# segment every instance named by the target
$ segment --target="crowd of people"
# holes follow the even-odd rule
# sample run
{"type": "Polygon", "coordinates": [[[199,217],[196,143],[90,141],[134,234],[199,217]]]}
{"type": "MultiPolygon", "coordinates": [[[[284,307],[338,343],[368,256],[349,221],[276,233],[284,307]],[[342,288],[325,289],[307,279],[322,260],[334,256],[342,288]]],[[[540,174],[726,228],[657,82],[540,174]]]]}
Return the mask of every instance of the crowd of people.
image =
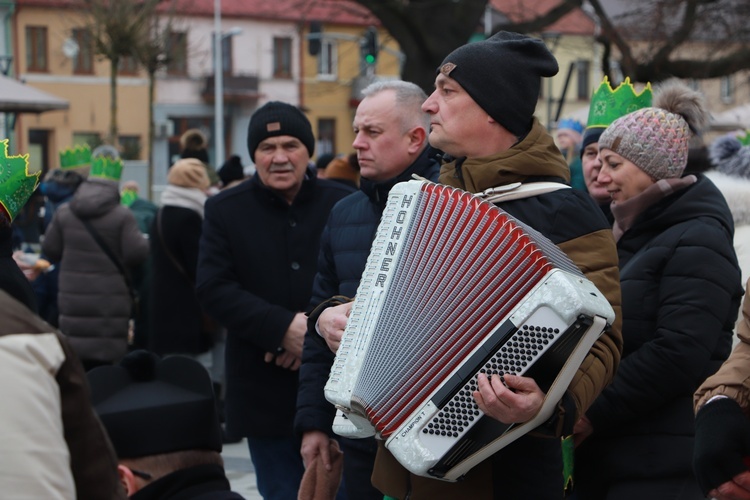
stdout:
{"type": "MultiPolygon", "coordinates": [[[[306,114],[292,104],[272,100],[257,109],[250,118],[246,144],[256,172],[248,178],[238,156],[231,156],[217,174],[208,165],[205,136],[193,129],[184,135],[182,156],[170,168],[159,206],[139,197],[136,183],[121,184],[122,161],[82,150],[61,155],[61,165],[41,182],[47,209],[40,257],[30,260],[12,247],[12,222],[40,182],[22,155],[7,159],[15,174],[0,186],[0,370],[6,374],[0,392],[19,411],[0,411],[0,484],[29,498],[238,499],[225,475],[220,452],[227,439],[246,439],[260,494],[266,500],[517,499],[750,499],[750,301],[742,302],[748,267],[747,242],[750,147],[747,132],[720,137],[706,149],[711,167],[704,173],[689,169],[691,151],[708,119],[702,95],[674,79],[637,90],[627,79],[614,90],[606,79],[593,95],[587,125],[564,119],[554,136],[534,117],[541,81],[558,73],[558,62],[539,38],[501,31],[486,40],[465,45],[447,55],[437,70],[432,94],[404,81],[374,82],[364,89],[353,119],[355,153],[315,157],[315,135],[306,114]],[[414,474],[377,438],[348,439],[333,432],[337,409],[325,398],[324,388],[337,355],[391,188],[415,177],[475,193],[498,188],[511,195],[494,204],[562,250],[611,305],[616,318],[587,351],[550,419],[478,463],[456,483],[414,474]],[[555,186],[536,194],[522,189],[537,183],[555,186]]],[[[486,417],[507,424],[523,424],[535,418],[547,396],[532,372],[494,377],[479,372],[471,398],[486,417]]]]}

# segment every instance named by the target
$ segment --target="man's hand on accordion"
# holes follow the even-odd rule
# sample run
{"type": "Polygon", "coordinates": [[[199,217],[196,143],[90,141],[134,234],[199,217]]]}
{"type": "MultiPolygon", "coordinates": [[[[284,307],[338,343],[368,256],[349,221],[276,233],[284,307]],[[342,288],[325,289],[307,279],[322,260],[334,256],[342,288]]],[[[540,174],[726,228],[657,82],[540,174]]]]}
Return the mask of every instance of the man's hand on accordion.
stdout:
{"type": "Polygon", "coordinates": [[[485,374],[481,373],[478,376],[478,389],[473,395],[480,409],[487,415],[506,424],[515,423],[525,423],[535,416],[539,411],[543,403],[544,394],[532,378],[512,375],[493,376],[489,379],[485,374]]]}
{"type": "Polygon", "coordinates": [[[318,319],[317,326],[318,333],[323,337],[331,351],[336,353],[339,347],[344,330],[350,313],[352,308],[353,302],[349,302],[325,309],[320,315],[318,319]]]}

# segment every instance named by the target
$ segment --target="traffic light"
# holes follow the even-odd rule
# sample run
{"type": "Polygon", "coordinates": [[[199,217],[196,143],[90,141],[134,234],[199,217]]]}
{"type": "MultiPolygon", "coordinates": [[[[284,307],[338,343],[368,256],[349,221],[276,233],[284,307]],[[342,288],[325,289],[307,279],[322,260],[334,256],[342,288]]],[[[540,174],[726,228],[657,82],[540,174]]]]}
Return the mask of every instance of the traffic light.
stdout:
{"type": "Polygon", "coordinates": [[[365,62],[370,65],[375,65],[377,58],[379,49],[378,44],[378,36],[376,28],[370,26],[365,33],[361,43],[362,52],[362,56],[365,62]]]}

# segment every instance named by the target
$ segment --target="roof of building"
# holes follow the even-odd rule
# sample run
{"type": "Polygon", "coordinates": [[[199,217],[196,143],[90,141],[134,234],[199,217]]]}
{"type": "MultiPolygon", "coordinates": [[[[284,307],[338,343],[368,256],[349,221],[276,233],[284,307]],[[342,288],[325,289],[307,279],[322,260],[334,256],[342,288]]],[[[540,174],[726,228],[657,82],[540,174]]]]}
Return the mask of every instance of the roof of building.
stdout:
{"type": "MultiPolygon", "coordinates": [[[[368,9],[350,0],[221,0],[221,16],[231,18],[249,18],[262,20],[299,22],[314,21],[322,21],[333,24],[362,25],[379,25],[379,21],[368,9]]],[[[162,10],[174,9],[177,16],[214,16],[215,0],[176,0],[163,2],[162,10]]],[[[20,7],[27,6],[42,7],[75,8],[82,5],[81,0],[17,0],[16,5],[20,7]]]]}

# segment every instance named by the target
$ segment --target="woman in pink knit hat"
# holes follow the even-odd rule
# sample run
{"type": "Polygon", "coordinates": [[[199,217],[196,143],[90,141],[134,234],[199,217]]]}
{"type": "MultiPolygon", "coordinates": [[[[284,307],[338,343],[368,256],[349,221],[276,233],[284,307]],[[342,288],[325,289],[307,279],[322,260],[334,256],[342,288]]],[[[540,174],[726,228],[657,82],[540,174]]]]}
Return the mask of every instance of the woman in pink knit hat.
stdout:
{"type": "Polygon", "coordinates": [[[693,393],[706,378],[716,371],[731,350],[733,328],[742,293],[740,273],[732,242],[734,228],[730,211],[719,190],[702,175],[682,175],[686,166],[689,140],[708,120],[701,95],[680,83],[670,80],[655,89],[653,104],[615,120],[601,135],[599,144],[602,167],[597,180],[609,191],[619,258],[623,308],[623,356],[612,384],[603,391],[576,426],[576,487],[579,500],[660,499],[702,499],[705,492],[692,470],[694,435],[693,393]]]}

